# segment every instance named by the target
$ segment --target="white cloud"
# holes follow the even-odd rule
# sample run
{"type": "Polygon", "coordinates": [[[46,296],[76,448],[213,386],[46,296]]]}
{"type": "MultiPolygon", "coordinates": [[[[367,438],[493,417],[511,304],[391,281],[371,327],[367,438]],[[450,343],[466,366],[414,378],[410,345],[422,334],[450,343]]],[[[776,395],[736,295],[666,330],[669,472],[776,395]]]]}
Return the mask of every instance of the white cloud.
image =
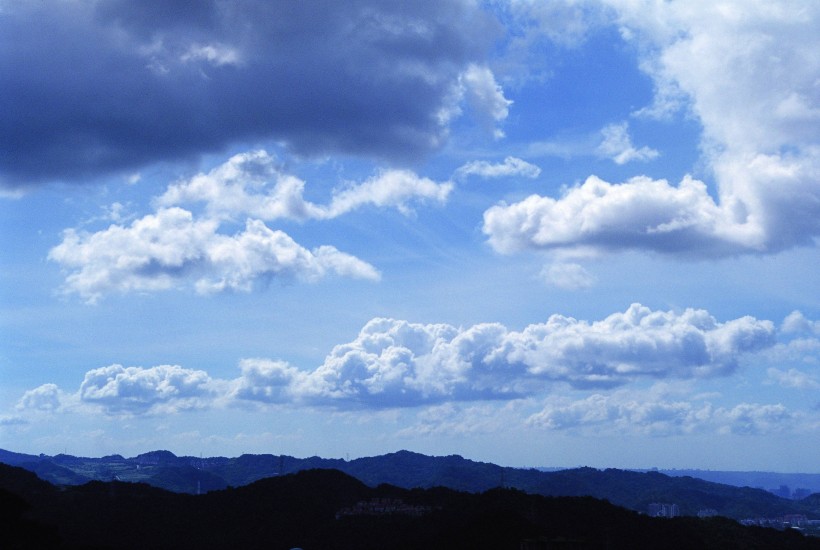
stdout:
{"type": "MultiPolygon", "coordinates": [[[[66,395],[52,383],[26,393],[21,401],[21,409],[55,410],[69,400],[102,407],[108,415],[147,414],[237,404],[331,407],[340,410],[404,408],[462,402],[518,401],[567,389],[611,388],[645,380],[693,380],[733,374],[743,356],[771,348],[775,340],[773,323],[744,317],[719,324],[707,311],[688,309],[680,313],[657,311],[635,304],[625,311],[591,323],[553,314],[546,323],[529,325],[521,331],[512,331],[495,322],[461,328],[446,324],[423,324],[379,317],[368,322],[353,341],[335,346],[318,368],[305,371],[283,361],[253,357],[240,361],[240,376],[231,380],[211,378],[206,372],[168,364],[148,368],[113,365],[88,371],[77,395],[66,395]]],[[[569,401],[557,397],[550,401],[555,411],[537,422],[559,425],[562,418],[589,417],[593,409],[601,420],[611,417],[609,404],[616,403],[622,415],[625,405],[606,396],[567,408],[569,401]]],[[[648,419],[676,412],[679,407],[675,404],[628,411],[631,419],[648,419]]],[[[665,398],[670,393],[658,384],[654,395],[665,398]]],[[[696,414],[682,409],[674,414],[696,414]]],[[[614,396],[631,395],[620,390],[614,396]]]]}
{"type": "MultiPolygon", "coordinates": [[[[559,199],[535,196],[516,204],[496,206],[486,212],[484,229],[494,247],[501,251],[526,248],[571,248],[591,246],[601,250],[632,248],[668,252],[690,257],[747,253],[772,253],[799,245],[813,245],[820,232],[820,112],[817,78],[820,62],[816,54],[820,41],[816,29],[820,21],[820,5],[810,1],[787,2],[733,1],[653,2],[649,0],[605,0],[615,14],[623,35],[637,44],[643,58],[641,66],[656,81],[656,112],[668,112],[673,98],[685,98],[690,112],[702,123],[704,158],[714,177],[716,200],[706,190],[706,185],[687,177],[677,187],[639,177],[618,185],[591,178],[559,199]]],[[[639,152],[612,146],[613,156],[625,161],[639,152]]]]}
{"type": "Polygon", "coordinates": [[[500,324],[482,324],[463,329],[443,324],[425,325],[390,319],[374,319],[367,324],[353,342],[336,346],[318,369],[305,374],[280,363],[257,360],[246,366],[248,373],[241,382],[244,398],[264,401],[269,395],[282,400],[286,395],[299,402],[330,405],[341,408],[414,406],[429,403],[510,399],[545,392],[550,383],[567,383],[576,387],[612,387],[643,378],[686,379],[726,375],[734,371],[741,356],[773,345],[773,324],[746,317],[720,324],[704,310],[687,310],[682,313],[652,311],[636,304],[625,311],[591,323],[553,314],[545,324],[530,325],[520,332],[510,331],[500,324]],[[258,391],[253,390],[255,380],[261,385],[258,391]],[[272,376],[274,385],[264,381],[272,376]]]}
{"type": "Polygon", "coordinates": [[[791,428],[794,423],[795,416],[787,410],[783,404],[773,404],[767,405],[743,403],[729,409],[719,409],[715,412],[718,422],[723,422],[720,431],[724,433],[731,433],[743,435],[756,435],[780,432],[791,428]]]}
{"type": "Polygon", "coordinates": [[[27,391],[23,395],[18,402],[17,409],[23,411],[56,412],[62,409],[66,396],[59,388],[56,384],[48,383],[27,391]]]}
{"type": "Polygon", "coordinates": [[[241,62],[241,56],[239,51],[235,48],[224,44],[215,43],[206,45],[198,44],[192,44],[189,48],[179,59],[183,62],[189,62],[203,60],[217,67],[225,65],[239,65],[241,62]]]}
{"type": "Polygon", "coordinates": [[[107,414],[120,415],[167,413],[206,407],[218,392],[218,384],[204,371],[183,368],[177,365],[161,365],[149,368],[135,367],[124,367],[118,363],[109,366],[91,370],[86,373],[78,394],[83,403],[101,406],[107,414]]]}
{"type": "Polygon", "coordinates": [[[204,203],[208,216],[222,218],[237,216],[249,216],[268,221],[284,218],[300,220],[322,216],[320,208],[304,200],[303,193],[305,182],[293,176],[281,172],[276,165],[276,159],[265,151],[259,150],[234,155],[226,162],[210,170],[207,174],[201,173],[189,179],[171,184],[155,202],[160,207],[177,206],[192,203],[204,203]]]}
{"type": "Polygon", "coordinates": [[[371,205],[379,207],[395,207],[401,212],[406,214],[412,212],[411,202],[417,200],[435,202],[441,204],[445,203],[454,186],[451,182],[437,183],[428,178],[423,178],[408,170],[391,169],[385,170],[363,182],[359,184],[352,184],[346,188],[337,190],[334,194],[330,205],[324,209],[323,217],[335,217],[349,212],[365,205],[371,205]]]}
{"type": "Polygon", "coordinates": [[[646,146],[636,149],[632,143],[631,139],[628,132],[628,122],[623,122],[616,124],[611,124],[605,127],[601,131],[602,140],[597,149],[598,154],[604,157],[612,160],[617,164],[621,165],[633,161],[648,161],[658,157],[659,152],[646,146]]]}
{"type": "Polygon", "coordinates": [[[412,214],[415,205],[427,202],[444,204],[453,188],[453,182],[439,183],[406,170],[385,170],[360,183],[352,182],[334,191],[329,204],[321,205],[306,201],[303,196],[305,182],[280,170],[272,156],[263,150],[236,155],[210,171],[169,185],[165,192],[154,200],[156,211],[126,224],[131,217],[122,215],[123,206],[115,202],[108,217],[117,222],[96,233],[69,228],[63,232],[62,242],[50,251],[49,259],[58,263],[67,271],[64,289],[93,303],[109,292],[147,292],[190,286],[203,294],[227,291],[248,291],[275,278],[315,281],[329,275],[378,280],[381,275],[372,265],[326,244],[308,251],[282,231],[270,229],[264,222],[285,218],[300,220],[324,220],[343,215],[367,205],[383,208],[395,208],[406,215],[412,214]],[[228,235],[226,229],[244,217],[244,229],[228,235]],[[204,214],[199,216],[187,209],[189,204],[204,204],[204,214]]]}
{"type": "Polygon", "coordinates": [[[461,74],[459,80],[460,96],[466,99],[477,119],[485,125],[488,129],[492,129],[496,138],[504,138],[504,133],[496,126],[507,118],[510,106],[513,102],[505,97],[502,87],[498,84],[492,71],[487,66],[471,64],[461,74]]]}
{"type": "Polygon", "coordinates": [[[201,173],[188,180],[172,184],[156,201],[157,205],[166,207],[194,203],[204,203],[208,215],[221,218],[249,216],[270,222],[282,218],[301,220],[313,219],[320,220],[341,216],[366,205],[387,208],[396,208],[404,213],[412,212],[412,203],[425,201],[444,204],[454,185],[449,182],[438,183],[428,178],[423,178],[408,170],[391,169],[382,171],[361,183],[351,182],[341,189],[335,190],[330,205],[313,204],[303,198],[305,181],[284,172],[276,165],[276,159],[268,153],[260,150],[235,155],[206,174],[201,173]]]}
{"type": "Polygon", "coordinates": [[[233,397],[241,401],[249,401],[273,404],[293,402],[296,394],[296,387],[302,384],[307,375],[285,362],[266,359],[244,359],[240,362],[241,376],[235,383],[233,397]]]}
{"type": "Polygon", "coordinates": [[[558,199],[533,195],[517,203],[496,205],[485,212],[483,229],[494,249],[503,253],[532,249],[591,248],[605,250],[635,248],[663,252],[705,256],[741,251],[746,245],[727,222],[720,208],[713,201],[702,182],[687,177],[676,188],[665,181],[639,177],[622,184],[612,184],[592,176],[579,186],[570,188],[558,199]]]}
{"type": "Polygon", "coordinates": [[[227,290],[249,291],[256,282],[275,277],[315,280],[332,273],[374,280],[379,278],[378,272],[368,264],[326,245],[310,251],[300,246],[283,232],[271,230],[258,220],[247,220],[244,231],[231,236],[217,233],[218,223],[215,219],[195,220],[191,212],[177,207],[164,208],[124,226],[114,224],[99,232],[91,233],[69,229],[64,232],[62,242],[50,251],[49,258],[70,271],[65,283],[65,291],[76,293],[92,304],[109,292],[151,291],[164,290],[191,282],[199,293],[209,293],[227,290]]]}
{"type": "Polygon", "coordinates": [[[541,172],[540,168],[519,158],[509,156],[504,159],[503,163],[499,163],[493,164],[486,161],[472,161],[465,164],[456,170],[456,175],[462,177],[473,175],[485,178],[508,177],[516,177],[537,178],[541,172]]]}
{"type": "Polygon", "coordinates": [[[784,370],[773,368],[768,368],[767,373],[769,379],[783,387],[799,389],[809,389],[813,390],[820,389],[820,378],[794,368],[784,370]]]}
{"type": "Polygon", "coordinates": [[[584,267],[576,263],[561,262],[557,262],[545,267],[541,274],[547,284],[566,290],[576,290],[588,288],[594,285],[596,280],[594,276],[587,271],[584,267]]]}
{"type": "Polygon", "coordinates": [[[781,331],[790,334],[800,334],[820,336],[820,322],[807,319],[800,311],[792,311],[784,320],[781,326],[781,331]]]}
{"type": "Polygon", "coordinates": [[[757,435],[784,431],[793,427],[795,416],[781,404],[742,403],[731,407],[717,407],[705,401],[682,399],[657,391],[653,388],[645,392],[624,390],[608,394],[597,393],[576,401],[565,397],[556,397],[548,399],[544,409],[526,419],[528,424],[537,428],[585,433],[616,433],[664,436],[697,433],[731,433],[743,435],[757,435]]]}

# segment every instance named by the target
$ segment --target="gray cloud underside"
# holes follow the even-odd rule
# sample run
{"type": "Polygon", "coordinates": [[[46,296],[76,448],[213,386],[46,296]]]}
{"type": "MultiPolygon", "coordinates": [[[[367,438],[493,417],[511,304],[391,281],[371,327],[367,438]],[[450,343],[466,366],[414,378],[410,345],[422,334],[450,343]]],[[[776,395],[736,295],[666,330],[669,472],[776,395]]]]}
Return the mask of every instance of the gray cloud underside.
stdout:
{"type": "Polygon", "coordinates": [[[470,3],[457,0],[402,3],[370,1],[337,2],[241,1],[166,2],[118,0],[107,2],[10,3],[0,14],[0,79],[3,85],[0,131],[0,182],[11,188],[53,179],[74,180],[225,148],[230,143],[268,138],[280,140],[301,153],[342,152],[406,160],[437,148],[446,136],[447,113],[472,63],[479,62],[498,28],[470,3]]]}
{"type": "MultiPolygon", "coordinates": [[[[243,359],[240,363],[241,376],[232,380],[214,379],[203,371],[167,365],[145,368],[114,365],[88,371],[77,396],[81,403],[100,406],[110,414],[137,414],[205,407],[220,403],[330,407],[344,409],[412,407],[446,402],[507,400],[548,394],[556,383],[582,389],[608,389],[644,379],[699,379],[733,374],[743,355],[773,347],[776,332],[772,322],[746,317],[720,323],[703,310],[688,309],[680,313],[654,311],[635,303],[628,310],[591,323],[555,314],[546,323],[530,325],[518,333],[498,324],[480,324],[465,329],[443,324],[424,325],[383,318],[372,319],[352,342],[336,346],[317,369],[308,372],[282,361],[260,358],[243,359]]],[[[25,394],[20,407],[47,410],[58,409],[59,388],[47,384],[25,394]]]]}

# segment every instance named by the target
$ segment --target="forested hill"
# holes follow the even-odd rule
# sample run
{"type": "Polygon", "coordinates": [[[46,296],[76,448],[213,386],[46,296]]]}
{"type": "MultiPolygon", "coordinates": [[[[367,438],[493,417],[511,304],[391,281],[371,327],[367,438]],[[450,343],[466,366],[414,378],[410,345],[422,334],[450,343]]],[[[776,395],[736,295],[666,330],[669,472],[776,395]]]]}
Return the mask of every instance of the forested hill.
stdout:
{"type": "Polygon", "coordinates": [[[128,458],[116,455],[99,458],[85,458],[66,455],[47,456],[26,455],[0,450],[0,462],[22,467],[35,473],[41,478],[57,485],[77,485],[93,480],[139,482],[176,492],[194,494],[247,485],[261,479],[317,468],[334,469],[344,472],[372,487],[385,483],[406,489],[440,487],[476,493],[499,487],[512,488],[544,496],[593,496],[636,511],[646,512],[651,503],[677,504],[681,514],[692,516],[705,509],[730,518],[774,517],[789,514],[804,514],[811,518],[820,518],[817,496],[795,501],[778,497],[760,489],[742,488],[705,481],[686,476],[669,476],[656,472],[639,472],[610,469],[580,468],[547,472],[531,469],[510,468],[466,459],[456,455],[436,457],[405,451],[347,461],[338,459],[299,458],[283,455],[244,455],[235,458],[217,457],[178,457],[167,451],[155,451],[128,458]]]}
{"type": "Polygon", "coordinates": [[[442,488],[409,490],[387,485],[371,487],[338,470],[311,470],[264,479],[242,487],[219,490],[201,496],[173,493],[141,483],[104,482],[94,481],[79,486],[55,487],[22,469],[0,464],[0,548],[37,549],[178,549],[272,548],[341,549],[435,549],[508,550],[552,548],[669,549],[820,549],[820,540],[794,532],[743,526],[726,518],[652,518],[591,497],[545,497],[511,489],[494,489],[478,494],[442,488]]]}

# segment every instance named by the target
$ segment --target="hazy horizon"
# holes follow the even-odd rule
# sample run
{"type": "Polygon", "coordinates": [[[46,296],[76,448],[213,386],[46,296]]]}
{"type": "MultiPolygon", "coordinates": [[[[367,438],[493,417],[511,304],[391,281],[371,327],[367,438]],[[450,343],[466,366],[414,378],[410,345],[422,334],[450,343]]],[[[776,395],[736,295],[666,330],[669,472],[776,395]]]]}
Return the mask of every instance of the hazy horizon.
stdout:
{"type": "Polygon", "coordinates": [[[93,0],[89,2],[0,3],[0,442],[0,448],[23,453],[131,456],[163,448],[180,455],[280,454],[334,458],[376,456],[404,449],[435,456],[453,455],[506,466],[687,469],[820,473],[820,256],[820,3],[809,1],[504,0],[391,3],[362,0],[351,3],[93,0]]]}

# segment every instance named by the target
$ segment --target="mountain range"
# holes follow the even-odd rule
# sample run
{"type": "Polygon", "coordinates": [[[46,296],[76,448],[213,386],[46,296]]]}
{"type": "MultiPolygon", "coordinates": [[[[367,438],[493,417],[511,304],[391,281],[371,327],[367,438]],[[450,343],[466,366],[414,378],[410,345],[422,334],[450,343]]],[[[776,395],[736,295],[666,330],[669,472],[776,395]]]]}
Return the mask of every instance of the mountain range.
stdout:
{"type": "Polygon", "coordinates": [[[782,498],[761,489],[720,484],[688,476],[672,476],[653,471],[643,472],[614,469],[577,468],[553,471],[504,467],[489,463],[473,461],[456,455],[436,457],[405,451],[352,460],[328,459],[318,457],[300,458],[285,455],[247,454],[232,458],[177,456],[168,451],[153,451],[129,458],[118,455],[90,458],[60,454],[55,456],[22,454],[0,449],[0,462],[29,470],[45,481],[62,486],[82,485],[92,481],[114,481],[140,483],[178,493],[198,494],[244,486],[266,478],[277,477],[313,469],[331,469],[340,471],[371,487],[387,484],[404,489],[444,487],[452,490],[479,493],[496,488],[508,488],[543,496],[595,497],[632,510],[646,513],[652,503],[675,504],[681,515],[713,514],[738,519],[802,514],[812,519],[820,519],[820,492],[798,500],[782,498]]]}

